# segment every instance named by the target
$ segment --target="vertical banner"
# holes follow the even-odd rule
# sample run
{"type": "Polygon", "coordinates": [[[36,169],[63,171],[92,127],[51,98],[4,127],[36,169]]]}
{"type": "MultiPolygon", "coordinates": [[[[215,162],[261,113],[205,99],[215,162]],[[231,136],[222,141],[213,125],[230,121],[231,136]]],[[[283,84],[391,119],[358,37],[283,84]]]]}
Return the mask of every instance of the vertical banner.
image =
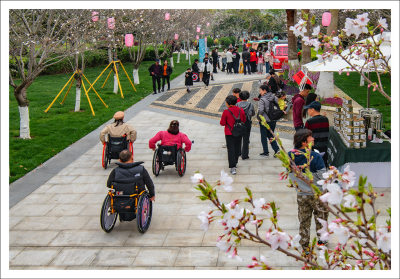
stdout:
{"type": "Polygon", "coordinates": [[[199,39],[199,62],[202,63],[205,56],[206,47],[205,44],[205,39],[199,39]]]}

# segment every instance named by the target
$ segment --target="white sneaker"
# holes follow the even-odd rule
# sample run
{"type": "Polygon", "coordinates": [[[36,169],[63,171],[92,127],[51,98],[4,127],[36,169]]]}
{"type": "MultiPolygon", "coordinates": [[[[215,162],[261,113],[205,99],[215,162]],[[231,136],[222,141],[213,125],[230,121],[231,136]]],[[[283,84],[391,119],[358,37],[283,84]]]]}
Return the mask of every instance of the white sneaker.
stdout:
{"type": "Polygon", "coordinates": [[[230,171],[232,175],[236,175],[236,168],[234,167],[233,168],[232,167],[230,171]]]}
{"type": "Polygon", "coordinates": [[[226,144],[222,144],[222,148],[226,148],[227,147],[226,144]]]}

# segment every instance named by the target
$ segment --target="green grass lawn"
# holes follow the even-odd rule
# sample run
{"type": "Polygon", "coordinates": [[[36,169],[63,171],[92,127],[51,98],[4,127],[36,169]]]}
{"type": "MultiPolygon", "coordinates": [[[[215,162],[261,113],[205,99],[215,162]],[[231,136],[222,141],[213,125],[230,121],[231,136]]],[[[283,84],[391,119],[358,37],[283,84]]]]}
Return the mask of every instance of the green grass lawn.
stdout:
{"type": "MultiPolygon", "coordinates": [[[[102,124],[112,118],[114,113],[119,110],[125,110],[148,95],[152,93],[152,82],[147,68],[154,62],[144,61],[140,67],[139,72],[140,84],[135,86],[138,92],[134,92],[132,87],[122,69],[119,76],[125,99],[122,99],[120,93],[117,95],[113,93],[113,79],[111,75],[104,88],[100,89],[108,74],[108,69],[95,84],[95,88],[109,108],[104,106],[91,89],[89,94],[96,116],[92,116],[83,88],[81,94],[81,112],[74,112],[75,102],[75,86],[73,85],[64,105],[59,104],[68,88],[66,88],[47,114],[44,111],[69,79],[73,73],[42,76],[38,77],[28,89],[30,128],[31,140],[24,140],[19,138],[19,117],[18,106],[11,87],[9,93],[9,111],[10,163],[10,175],[9,179],[10,183],[21,177],[70,145],[97,128],[102,124]]],[[[175,67],[171,77],[171,80],[185,71],[189,65],[185,59],[185,55],[181,55],[181,62],[176,64],[176,54],[174,54],[175,67]]],[[[92,83],[107,65],[85,69],[85,75],[92,83]]],[[[132,67],[131,63],[125,63],[124,66],[132,81],[132,67]]]]}
{"type": "MultiPolygon", "coordinates": [[[[360,86],[360,75],[357,73],[352,73],[348,76],[344,74],[339,75],[338,73],[334,73],[335,85],[338,87],[348,95],[362,106],[367,108],[367,85],[366,81],[364,86],[360,86]]],[[[373,92],[371,87],[370,90],[370,107],[378,109],[382,113],[383,121],[383,130],[387,130],[391,129],[391,102],[384,97],[377,91],[373,92]]],[[[391,79],[389,74],[380,77],[381,78],[385,92],[390,96],[391,94],[391,79]]],[[[375,73],[371,73],[370,77],[372,81],[377,81],[377,77],[375,73]]]]}

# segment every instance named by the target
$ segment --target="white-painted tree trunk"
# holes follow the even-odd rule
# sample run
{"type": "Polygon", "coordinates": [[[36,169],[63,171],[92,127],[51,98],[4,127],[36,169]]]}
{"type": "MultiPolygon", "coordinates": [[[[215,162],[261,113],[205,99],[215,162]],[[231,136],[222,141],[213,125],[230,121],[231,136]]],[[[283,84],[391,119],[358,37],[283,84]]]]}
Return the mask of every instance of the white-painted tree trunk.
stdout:
{"type": "Polygon", "coordinates": [[[116,74],[114,74],[114,87],[113,92],[116,94],[118,94],[118,79],[116,74]]]}
{"type": "Polygon", "coordinates": [[[178,52],[177,63],[180,63],[180,57],[181,51],[178,52]]]}
{"type": "Polygon", "coordinates": [[[173,69],[174,68],[174,64],[173,57],[174,56],[170,57],[170,65],[173,69]]]}
{"type": "Polygon", "coordinates": [[[360,75],[360,86],[364,86],[365,85],[365,81],[362,75],[360,75]]]}
{"type": "Polygon", "coordinates": [[[76,94],[75,109],[74,111],[77,112],[81,111],[80,110],[81,94],[81,88],[77,87],[76,88],[76,94]]]}
{"type": "Polygon", "coordinates": [[[316,94],[323,98],[334,97],[334,87],[333,72],[320,72],[319,80],[317,85],[316,94]]]}
{"type": "Polygon", "coordinates": [[[289,59],[288,64],[293,67],[294,66],[300,65],[299,64],[299,63],[298,59],[293,59],[295,60],[290,60],[289,59]]]}
{"type": "Polygon", "coordinates": [[[140,84],[139,77],[139,69],[133,69],[133,76],[134,84],[140,84]]]}
{"type": "Polygon", "coordinates": [[[19,105],[20,123],[20,138],[24,139],[28,139],[32,138],[30,137],[29,118],[29,108],[28,106],[20,107],[19,105]]]}

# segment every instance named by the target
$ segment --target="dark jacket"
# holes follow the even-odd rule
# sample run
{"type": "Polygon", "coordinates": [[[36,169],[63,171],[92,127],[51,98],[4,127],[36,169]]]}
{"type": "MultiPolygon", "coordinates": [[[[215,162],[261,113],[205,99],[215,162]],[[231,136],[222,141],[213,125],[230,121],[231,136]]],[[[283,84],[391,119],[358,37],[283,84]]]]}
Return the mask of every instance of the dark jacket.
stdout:
{"type": "Polygon", "coordinates": [[[193,85],[193,72],[185,72],[185,84],[186,86],[191,85],[193,85]]]}
{"type": "MultiPolygon", "coordinates": [[[[166,70],[167,76],[170,76],[171,75],[173,71],[171,67],[172,66],[167,65],[167,69],[166,70]]],[[[164,76],[164,64],[162,67],[162,76],[164,76]]]]}
{"type": "Polygon", "coordinates": [[[242,56],[243,61],[246,60],[248,61],[246,62],[250,62],[250,51],[249,53],[246,49],[246,51],[243,51],[242,56]]]}
{"type": "Polygon", "coordinates": [[[251,121],[251,119],[255,114],[254,105],[247,101],[241,101],[236,104],[236,106],[241,107],[244,111],[246,115],[247,120],[245,121],[251,121]]]}
{"type": "Polygon", "coordinates": [[[263,116],[266,120],[266,122],[271,122],[271,121],[268,115],[270,102],[274,102],[275,107],[279,107],[278,104],[278,99],[272,92],[268,92],[262,96],[259,101],[259,107],[258,114],[263,116]]]}
{"type": "Polygon", "coordinates": [[[197,63],[193,63],[192,67],[192,71],[198,73],[199,73],[199,68],[197,63]]]}
{"type": "Polygon", "coordinates": [[[268,82],[268,87],[269,85],[270,89],[273,93],[278,93],[276,92],[280,91],[278,90],[283,88],[283,82],[279,79],[281,78],[277,77],[271,76],[268,82]]]}
{"type": "Polygon", "coordinates": [[[109,176],[107,183],[107,187],[111,188],[111,186],[114,183],[125,185],[132,185],[133,188],[137,183],[139,192],[145,190],[147,185],[148,192],[149,190],[150,197],[153,197],[155,194],[154,184],[145,168],[140,165],[144,162],[125,163],[117,162],[118,167],[112,170],[109,176]]]}
{"type": "MultiPolygon", "coordinates": [[[[310,170],[312,172],[314,180],[314,184],[322,190],[320,185],[317,184],[317,181],[323,179],[322,175],[326,170],[324,162],[320,154],[314,151],[311,151],[311,155],[310,170]]],[[[288,177],[298,184],[299,188],[300,189],[296,189],[299,195],[313,195],[313,192],[310,186],[309,186],[304,182],[298,178],[291,172],[288,177]]],[[[306,164],[307,160],[305,156],[297,151],[305,152],[305,149],[300,149],[298,150],[294,149],[288,152],[290,157],[294,154],[294,161],[297,167],[306,164]]]]}
{"type": "Polygon", "coordinates": [[[160,77],[162,76],[162,72],[163,70],[161,65],[152,64],[148,69],[151,77],[152,75],[153,77],[152,73],[153,71],[155,76],[160,77]]]}
{"type": "Polygon", "coordinates": [[[211,55],[213,59],[214,62],[215,60],[215,63],[218,59],[218,53],[219,52],[215,51],[211,53],[213,54],[211,55]]]}
{"type": "Polygon", "coordinates": [[[303,97],[298,93],[292,98],[293,110],[293,121],[294,127],[298,127],[303,126],[302,112],[305,101],[303,97]]]}

